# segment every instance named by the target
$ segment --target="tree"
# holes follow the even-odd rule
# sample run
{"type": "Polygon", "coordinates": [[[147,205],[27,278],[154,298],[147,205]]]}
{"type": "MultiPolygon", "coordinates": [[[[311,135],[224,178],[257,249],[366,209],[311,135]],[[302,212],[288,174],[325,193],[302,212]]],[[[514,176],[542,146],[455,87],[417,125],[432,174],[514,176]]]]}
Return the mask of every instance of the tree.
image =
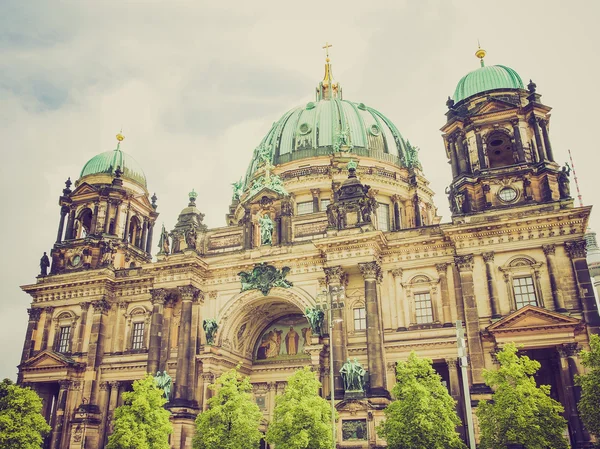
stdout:
{"type": "Polygon", "coordinates": [[[332,445],[331,408],[327,401],[319,395],[319,389],[321,385],[308,366],[289,377],[284,393],[276,399],[273,422],[270,423],[265,440],[271,444],[275,444],[278,449],[329,449],[332,445]]]}
{"type": "Polygon", "coordinates": [[[600,439],[600,341],[599,335],[592,335],[590,339],[590,351],[581,351],[581,357],[582,363],[588,370],[587,374],[576,377],[576,384],[581,386],[581,397],[577,407],[579,411],[583,422],[588,431],[600,439]]]}
{"type": "Polygon", "coordinates": [[[248,378],[240,374],[235,368],[222,374],[209,388],[216,391],[216,395],[208,399],[208,409],[196,418],[196,434],[193,441],[193,449],[251,449],[258,448],[262,435],[259,429],[262,414],[252,398],[252,386],[248,378]]]}
{"type": "Polygon", "coordinates": [[[113,422],[114,430],[108,441],[107,449],[170,449],[168,438],[172,431],[172,426],[169,419],[171,413],[162,407],[167,401],[163,396],[163,391],[156,387],[153,377],[149,374],[144,378],[133,383],[133,392],[126,392],[122,394],[124,404],[115,409],[113,422]]]}
{"type": "Polygon", "coordinates": [[[4,379],[0,384],[0,449],[12,449],[16,448],[27,449],[40,449],[43,442],[43,438],[52,430],[41,414],[42,406],[42,399],[30,388],[23,388],[14,384],[10,379],[4,379]]]}
{"type": "Polygon", "coordinates": [[[384,410],[386,420],[376,428],[379,435],[387,441],[389,449],[461,449],[466,448],[455,428],[461,423],[456,413],[455,407],[456,403],[442,383],[440,375],[433,369],[431,360],[419,358],[415,352],[411,352],[406,362],[401,361],[397,363],[396,374],[397,382],[392,391],[394,400],[384,410]]]}
{"type": "Polygon", "coordinates": [[[484,400],[480,402],[477,409],[481,438],[481,447],[487,449],[505,449],[507,444],[521,444],[527,449],[565,449],[569,446],[563,435],[567,424],[562,415],[564,410],[562,405],[550,397],[550,386],[546,385],[537,386],[533,376],[540,368],[540,363],[525,356],[518,356],[516,344],[509,343],[496,355],[501,368],[494,370],[484,370],[484,377],[486,384],[494,389],[493,401],[489,402],[484,400]]]}

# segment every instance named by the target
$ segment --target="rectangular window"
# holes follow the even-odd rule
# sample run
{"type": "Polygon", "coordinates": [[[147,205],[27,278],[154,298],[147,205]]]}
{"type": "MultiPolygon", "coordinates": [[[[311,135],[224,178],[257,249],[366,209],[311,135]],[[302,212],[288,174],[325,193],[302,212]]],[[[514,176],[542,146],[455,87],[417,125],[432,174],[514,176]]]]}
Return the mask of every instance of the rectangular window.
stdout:
{"type": "Polygon", "coordinates": [[[355,308],[354,310],[353,308],[354,318],[354,329],[355,331],[362,330],[366,330],[366,312],[365,308],[355,308]]]}
{"type": "Polygon", "coordinates": [[[65,353],[69,351],[70,344],[70,340],[71,326],[61,326],[59,331],[58,348],[58,352],[65,353]]]}
{"type": "Polygon", "coordinates": [[[431,297],[431,293],[418,293],[414,295],[415,300],[416,322],[418,324],[424,324],[433,322],[433,314],[431,297]]]}
{"type": "Polygon", "coordinates": [[[377,214],[378,229],[384,231],[389,231],[390,225],[390,209],[388,204],[378,203],[377,214]]]}
{"type": "Polygon", "coordinates": [[[331,201],[328,197],[327,199],[322,199],[321,202],[321,211],[325,211],[327,210],[327,206],[331,203],[331,201]]]}
{"type": "Polygon", "coordinates": [[[516,308],[519,309],[527,305],[537,306],[537,300],[532,276],[527,276],[513,279],[513,289],[515,298],[516,308]]]}
{"type": "Polygon", "coordinates": [[[132,342],[132,349],[142,349],[144,341],[144,322],[133,323],[132,342]]]}
{"type": "Polygon", "coordinates": [[[308,214],[313,213],[313,202],[311,201],[309,202],[302,202],[297,204],[297,211],[298,215],[308,214]]]}

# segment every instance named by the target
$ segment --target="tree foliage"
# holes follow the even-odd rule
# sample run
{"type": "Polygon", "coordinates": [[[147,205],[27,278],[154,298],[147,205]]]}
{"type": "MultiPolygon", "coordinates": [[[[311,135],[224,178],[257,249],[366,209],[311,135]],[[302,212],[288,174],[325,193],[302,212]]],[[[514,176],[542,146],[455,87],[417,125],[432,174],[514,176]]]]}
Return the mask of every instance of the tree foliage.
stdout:
{"type": "Polygon", "coordinates": [[[4,379],[0,384],[0,449],[12,449],[16,448],[27,449],[40,449],[43,442],[43,437],[49,433],[51,429],[41,414],[42,406],[42,400],[31,388],[23,388],[15,384],[10,379],[4,379]]]}
{"type": "Polygon", "coordinates": [[[240,374],[235,368],[222,374],[209,388],[216,391],[215,395],[208,400],[208,409],[196,418],[196,433],[193,443],[193,449],[253,449],[258,448],[262,435],[259,429],[262,414],[252,398],[252,386],[248,378],[240,374]]]}
{"type": "Polygon", "coordinates": [[[327,401],[319,395],[320,382],[315,378],[315,374],[311,372],[309,366],[295,373],[289,378],[284,393],[276,399],[273,421],[269,426],[265,440],[271,444],[275,444],[278,449],[329,449],[332,445],[331,408],[327,401]]]}
{"type": "Polygon", "coordinates": [[[567,424],[562,415],[564,410],[562,405],[550,397],[550,386],[546,385],[537,386],[533,376],[540,368],[540,363],[525,356],[517,356],[517,346],[511,343],[506,345],[496,356],[500,364],[500,369],[484,371],[484,378],[487,385],[494,389],[493,402],[481,401],[478,406],[477,411],[481,436],[481,447],[485,449],[505,449],[508,443],[521,444],[527,449],[565,449],[569,446],[563,435],[567,424]]]}
{"type": "Polygon", "coordinates": [[[590,351],[581,351],[581,357],[582,363],[588,370],[587,374],[575,377],[577,385],[581,386],[581,397],[578,405],[578,409],[584,424],[588,431],[600,439],[600,337],[597,335],[592,335],[590,339],[590,351]]]}
{"type": "Polygon", "coordinates": [[[163,408],[166,401],[161,390],[157,388],[152,375],[148,375],[144,378],[133,383],[133,392],[126,392],[121,395],[125,404],[115,409],[113,422],[114,430],[108,441],[107,449],[170,449],[168,438],[173,429],[169,419],[170,412],[163,408]]]}
{"type": "Polygon", "coordinates": [[[441,382],[441,377],[434,371],[431,360],[420,358],[412,351],[406,362],[398,362],[396,370],[397,382],[392,391],[394,399],[384,411],[386,420],[377,427],[378,434],[386,440],[390,449],[460,449],[466,448],[455,428],[461,424],[455,410],[455,402],[441,382]]]}

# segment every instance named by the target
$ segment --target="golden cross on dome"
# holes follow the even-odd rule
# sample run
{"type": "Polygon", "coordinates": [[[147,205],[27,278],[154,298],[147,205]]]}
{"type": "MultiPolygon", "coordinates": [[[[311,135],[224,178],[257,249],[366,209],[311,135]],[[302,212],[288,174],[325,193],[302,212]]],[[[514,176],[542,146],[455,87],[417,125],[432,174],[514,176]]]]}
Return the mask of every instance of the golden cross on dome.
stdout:
{"type": "Polygon", "coordinates": [[[326,61],[329,62],[329,48],[332,47],[332,44],[329,44],[327,41],[325,45],[325,46],[321,47],[326,50],[326,61]]]}

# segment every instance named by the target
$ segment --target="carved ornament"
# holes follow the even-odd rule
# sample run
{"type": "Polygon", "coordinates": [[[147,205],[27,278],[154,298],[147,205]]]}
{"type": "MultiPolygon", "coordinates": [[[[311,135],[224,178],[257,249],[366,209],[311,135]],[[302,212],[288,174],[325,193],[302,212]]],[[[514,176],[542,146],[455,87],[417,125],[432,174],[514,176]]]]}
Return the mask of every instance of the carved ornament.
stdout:
{"type": "Polygon", "coordinates": [[[573,259],[578,259],[585,258],[587,253],[586,246],[586,240],[578,240],[576,241],[566,242],[565,247],[570,258],[573,259]]]}
{"type": "Polygon", "coordinates": [[[473,257],[472,253],[467,255],[463,255],[455,256],[455,262],[460,272],[467,271],[472,271],[473,269],[473,257]]]}
{"type": "Polygon", "coordinates": [[[293,287],[293,283],[285,279],[285,278],[291,269],[288,267],[284,267],[280,270],[273,266],[265,263],[257,264],[251,272],[239,272],[238,274],[241,280],[241,292],[254,289],[260,290],[264,296],[268,295],[270,291],[273,287],[289,288],[293,287]]]}
{"type": "Polygon", "coordinates": [[[373,262],[359,263],[359,268],[365,280],[375,280],[381,283],[382,277],[382,271],[380,266],[378,262],[372,261],[373,262]]]}

